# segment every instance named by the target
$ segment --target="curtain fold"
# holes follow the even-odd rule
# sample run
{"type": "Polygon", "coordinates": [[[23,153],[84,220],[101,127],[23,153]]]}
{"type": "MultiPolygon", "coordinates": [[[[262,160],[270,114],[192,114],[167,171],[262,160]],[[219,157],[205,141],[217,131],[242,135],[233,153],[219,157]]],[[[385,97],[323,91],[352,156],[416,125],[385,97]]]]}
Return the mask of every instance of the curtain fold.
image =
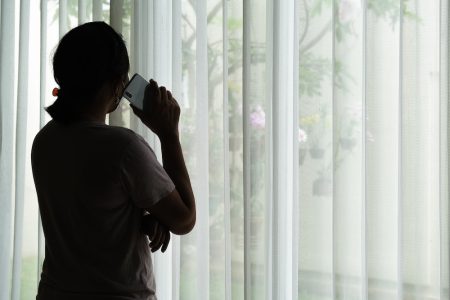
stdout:
{"type": "Polygon", "coordinates": [[[0,145],[1,149],[0,162],[0,193],[1,197],[0,206],[0,246],[0,264],[2,267],[0,270],[0,298],[4,299],[9,298],[10,285],[11,281],[12,239],[14,230],[12,230],[13,218],[14,176],[14,134],[15,90],[15,71],[14,60],[16,48],[15,45],[15,32],[16,28],[15,24],[16,16],[14,2],[6,2],[2,1],[1,9],[0,48],[0,59],[1,63],[0,74],[0,123],[1,134],[0,145]]]}
{"type": "MultiPolygon", "coordinates": [[[[16,145],[15,158],[26,157],[27,123],[28,95],[28,76],[29,55],[30,15],[30,2],[27,0],[23,0],[20,4],[19,54],[18,61],[18,77],[22,80],[18,80],[17,91],[16,126],[16,145]]],[[[14,235],[13,250],[12,287],[11,298],[15,300],[20,298],[20,281],[22,262],[23,230],[24,222],[25,182],[25,177],[26,159],[15,159],[15,184],[14,188],[15,192],[14,207],[14,235]]]]}
{"type": "MultiPolygon", "coordinates": [[[[44,241],[30,166],[30,146],[35,134],[50,118],[42,109],[52,103],[51,91],[55,84],[52,75],[51,58],[59,39],[71,28],[92,20],[105,20],[123,35],[128,47],[132,74],[136,72],[167,87],[181,105],[180,136],[197,203],[197,224],[192,232],[184,236],[173,236],[167,252],[152,255],[159,299],[449,299],[449,104],[449,42],[449,0],[245,0],[151,0],[147,1],[113,0],[1,1],[0,13],[0,299],[31,299],[35,296],[44,254],[44,241]]],[[[109,116],[108,124],[131,128],[145,138],[161,160],[160,140],[131,113],[127,103],[123,100],[118,109],[109,116]]]]}

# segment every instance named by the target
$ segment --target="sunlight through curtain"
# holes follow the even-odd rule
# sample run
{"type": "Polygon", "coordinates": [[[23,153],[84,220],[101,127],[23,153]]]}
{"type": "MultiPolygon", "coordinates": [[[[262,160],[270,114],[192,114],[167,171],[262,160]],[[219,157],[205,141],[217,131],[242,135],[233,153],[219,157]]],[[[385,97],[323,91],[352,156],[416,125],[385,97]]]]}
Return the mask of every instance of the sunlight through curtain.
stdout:
{"type": "MultiPolygon", "coordinates": [[[[70,29],[85,22],[101,20],[111,24],[126,40],[131,62],[131,74],[138,73],[169,88],[181,106],[180,136],[197,201],[197,225],[191,233],[181,237],[173,236],[167,252],[153,254],[158,299],[309,299],[449,299],[449,175],[448,160],[449,138],[448,74],[449,0],[147,0],[67,0],[15,1],[1,0],[0,13],[0,299],[35,299],[44,253],[44,242],[30,163],[30,148],[34,136],[50,118],[42,109],[52,103],[51,91],[55,85],[51,65],[51,58],[59,39],[70,29]]],[[[109,124],[131,128],[144,137],[161,160],[160,142],[130,111],[126,100],[109,117],[109,124]]]]}

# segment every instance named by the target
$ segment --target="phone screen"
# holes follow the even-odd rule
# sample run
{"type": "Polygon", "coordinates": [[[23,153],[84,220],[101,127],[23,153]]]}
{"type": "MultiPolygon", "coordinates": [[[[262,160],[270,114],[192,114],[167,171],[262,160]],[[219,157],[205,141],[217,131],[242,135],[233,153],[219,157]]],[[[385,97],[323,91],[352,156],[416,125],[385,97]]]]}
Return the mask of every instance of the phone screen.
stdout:
{"type": "Polygon", "coordinates": [[[126,99],[136,107],[142,110],[143,110],[143,103],[145,91],[146,86],[150,83],[146,80],[140,75],[136,73],[133,76],[125,88],[124,92],[123,93],[123,97],[126,99]]]}

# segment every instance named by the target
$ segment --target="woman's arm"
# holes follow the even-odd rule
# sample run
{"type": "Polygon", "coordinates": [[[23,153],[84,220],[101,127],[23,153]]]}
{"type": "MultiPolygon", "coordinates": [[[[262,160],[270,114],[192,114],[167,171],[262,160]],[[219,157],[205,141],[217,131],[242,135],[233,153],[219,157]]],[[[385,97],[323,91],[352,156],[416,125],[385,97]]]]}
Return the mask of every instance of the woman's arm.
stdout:
{"type": "Polygon", "coordinates": [[[163,87],[159,87],[155,81],[151,80],[145,91],[143,111],[131,105],[134,112],[148,128],[152,130],[160,139],[163,159],[163,166],[169,176],[175,185],[176,189],[147,210],[172,232],[176,234],[185,234],[191,231],[195,224],[196,218],[196,214],[195,199],[183,155],[179,138],[178,126],[180,114],[180,108],[177,102],[172,96],[170,92],[163,87]]]}

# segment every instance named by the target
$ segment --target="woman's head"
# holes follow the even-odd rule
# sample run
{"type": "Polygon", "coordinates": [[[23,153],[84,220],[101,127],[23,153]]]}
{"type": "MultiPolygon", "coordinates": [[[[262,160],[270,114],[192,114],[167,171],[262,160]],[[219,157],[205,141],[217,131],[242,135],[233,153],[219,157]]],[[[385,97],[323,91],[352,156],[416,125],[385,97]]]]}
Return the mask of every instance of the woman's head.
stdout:
{"type": "Polygon", "coordinates": [[[99,101],[99,93],[103,99],[112,102],[109,111],[114,110],[117,105],[115,101],[120,95],[121,89],[126,80],[129,69],[129,61],[126,46],[121,36],[111,27],[103,22],[90,22],[79,26],[69,31],[60,41],[53,58],[54,79],[60,87],[57,100],[45,110],[56,120],[65,123],[80,119],[82,115],[99,101]]]}

